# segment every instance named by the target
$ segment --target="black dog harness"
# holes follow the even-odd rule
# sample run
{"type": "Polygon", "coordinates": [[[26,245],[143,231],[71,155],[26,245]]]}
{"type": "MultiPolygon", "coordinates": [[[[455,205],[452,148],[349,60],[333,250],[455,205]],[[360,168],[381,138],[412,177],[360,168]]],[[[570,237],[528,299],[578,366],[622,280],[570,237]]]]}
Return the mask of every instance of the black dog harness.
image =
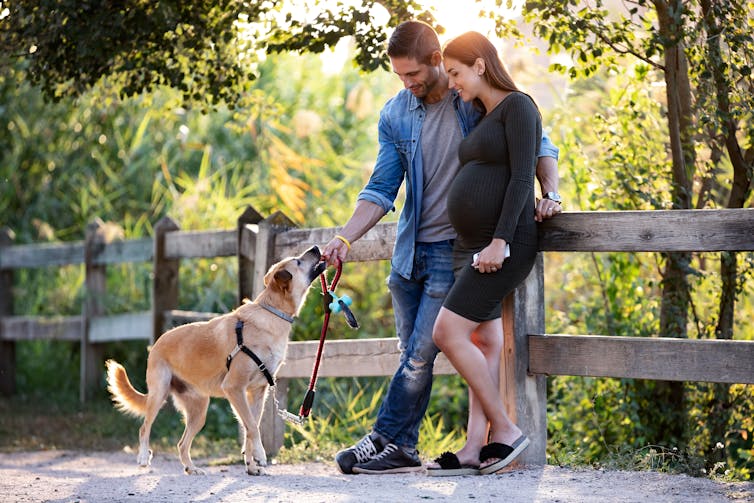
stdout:
{"type": "Polygon", "coordinates": [[[249,356],[258,366],[260,370],[264,375],[271,387],[275,386],[275,382],[270,372],[260,358],[250,349],[243,344],[243,339],[242,332],[244,324],[242,320],[238,320],[235,328],[237,340],[237,345],[231,353],[226,360],[226,366],[229,371],[231,362],[234,356],[240,351],[249,356]]]}

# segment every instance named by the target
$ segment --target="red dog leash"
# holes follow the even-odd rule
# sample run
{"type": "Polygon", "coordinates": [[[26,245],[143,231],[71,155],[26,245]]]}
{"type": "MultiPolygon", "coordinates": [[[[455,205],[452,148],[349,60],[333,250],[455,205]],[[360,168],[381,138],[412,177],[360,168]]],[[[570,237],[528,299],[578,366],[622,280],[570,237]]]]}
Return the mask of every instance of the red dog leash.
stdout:
{"type": "Polygon", "coordinates": [[[309,416],[314,399],[316,382],[330,319],[331,312],[343,312],[349,326],[357,329],[359,325],[349,307],[352,301],[347,295],[338,297],[334,292],[342,274],[342,262],[338,257],[336,265],[336,272],[332,282],[328,285],[325,271],[320,276],[324,305],[324,318],[320,335],[318,348],[308,389],[297,416],[285,410],[279,410],[279,415],[284,419],[301,425],[305,418],[309,416]]]}

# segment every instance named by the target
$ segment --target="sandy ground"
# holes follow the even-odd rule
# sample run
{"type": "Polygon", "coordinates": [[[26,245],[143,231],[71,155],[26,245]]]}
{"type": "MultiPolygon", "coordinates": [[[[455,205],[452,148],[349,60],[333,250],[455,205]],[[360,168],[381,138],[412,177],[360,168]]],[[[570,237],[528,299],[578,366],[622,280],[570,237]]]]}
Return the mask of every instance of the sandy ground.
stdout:
{"type": "Polygon", "coordinates": [[[398,475],[342,475],[331,463],[307,463],[269,466],[265,476],[253,477],[246,475],[241,464],[226,466],[212,466],[200,459],[196,464],[207,472],[202,476],[186,476],[176,456],[156,455],[149,469],[136,466],[134,455],[124,452],[100,452],[41,451],[6,454],[0,454],[0,496],[3,502],[326,502],[376,502],[475,501],[586,503],[609,502],[754,502],[754,483],[724,483],[701,478],[648,472],[628,472],[566,469],[551,466],[514,470],[497,475],[436,478],[421,473],[398,475]]]}

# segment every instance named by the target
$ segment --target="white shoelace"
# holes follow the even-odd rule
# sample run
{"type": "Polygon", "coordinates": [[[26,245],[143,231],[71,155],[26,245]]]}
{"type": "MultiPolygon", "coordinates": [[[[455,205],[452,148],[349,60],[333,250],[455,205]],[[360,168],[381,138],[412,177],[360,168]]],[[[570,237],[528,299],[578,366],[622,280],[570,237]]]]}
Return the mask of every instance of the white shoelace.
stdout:
{"type": "Polygon", "coordinates": [[[356,457],[358,463],[362,463],[369,460],[377,453],[377,449],[372,440],[370,436],[366,435],[354,448],[354,453],[356,457]]]}
{"type": "Polygon", "coordinates": [[[374,457],[375,460],[378,460],[390,455],[391,454],[399,449],[397,445],[390,443],[385,446],[385,447],[379,454],[374,457]]]}

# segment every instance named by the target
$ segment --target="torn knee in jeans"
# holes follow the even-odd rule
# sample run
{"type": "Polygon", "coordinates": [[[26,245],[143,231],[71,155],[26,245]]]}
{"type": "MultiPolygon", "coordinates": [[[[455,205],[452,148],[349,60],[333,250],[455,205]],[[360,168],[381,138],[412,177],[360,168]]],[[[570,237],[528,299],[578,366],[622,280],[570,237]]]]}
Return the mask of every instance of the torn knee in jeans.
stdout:
{"type": "Polygon", "coordinates": [[[417,381],[426,375],[426,372],[428,364],[424,359],[412,357],[414,358],[408,358],[403,367],[402,373],[405,378],[411,381],[417,381]]]}

